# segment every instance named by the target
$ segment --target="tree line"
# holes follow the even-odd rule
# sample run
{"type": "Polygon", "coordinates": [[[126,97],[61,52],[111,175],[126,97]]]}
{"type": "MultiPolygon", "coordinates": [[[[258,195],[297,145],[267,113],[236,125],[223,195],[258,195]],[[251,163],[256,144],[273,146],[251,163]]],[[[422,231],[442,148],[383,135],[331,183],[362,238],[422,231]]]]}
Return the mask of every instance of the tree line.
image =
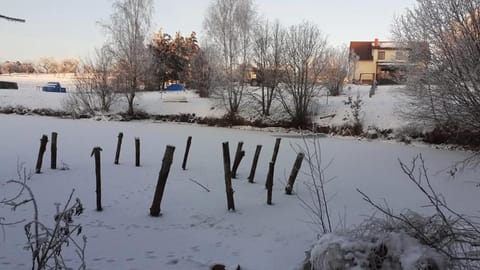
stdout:
{"type": "Polygon", "coordinates": [[[75,73],[78,71],[80,62],[79,60],[73,58],[69,58],[63,59],[58,60],[52,57],[42,57],[37,62],[6,61],[0,64],[0,74],[23,73],[75,73]]]}
{"type": "MultiPolygon", "coordinates": [[[[79,78],[79,91],[98,92],[100,97],[106,96],[105,91],[120,93],[127,99],[129,114],[134,114],[134,105],[135,93],[141,90],[156,90],[163,89],[168,81],[178,81],[190,88],[197,89],[201,96],[219,99],[227,112],[227,118],[232,119],[237,118],[244,108],[245,102],[255,101],[261,108],[260,113],[265,116],[270,116],[273,102],[280,103],[296,126],[304,126],[309,124],[314,100],[325,87],[330,94],[339,95],[348,70],[348,51],[347,47],[335,48],[329,45],[326,38],[317,25],[307,22],[297,25],[287,27],[259,16],[252,0],[217,0],[212,2],[204,19],[205,40],[200,44],[194,32],[184,37],[180,32],[173,35],[159,31],[149,38],[150,23],[153,12],[153,2],[149,0],[118,0],[113,3],[113,11],[110,19],[100,24],[107,38],[102,48],[90,59],[83,61],[79,78]]],[[[107,105],[101,110],[109,110],[107,105]]]]}

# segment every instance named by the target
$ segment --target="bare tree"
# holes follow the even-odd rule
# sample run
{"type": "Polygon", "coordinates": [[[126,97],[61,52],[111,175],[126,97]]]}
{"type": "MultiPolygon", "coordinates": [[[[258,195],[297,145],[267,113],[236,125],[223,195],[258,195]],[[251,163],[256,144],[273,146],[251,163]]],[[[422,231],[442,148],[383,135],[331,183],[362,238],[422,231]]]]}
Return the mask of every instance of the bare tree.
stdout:
{"type": "Polygon", "coordinates": [[[43,57],[41,58],[40,58],[38,63],[45,73],[57,73],[58,65],[57,61],[54,58],[50,57],[43,57]]]}
{"type": "Polygon", "coordinates": [[[349,50],[345,45],[340,47],[334,48],[331,49],[327,58],[327,67],[324,74],[325,87],[329,90],[329,94],[333,96],[337,96],[341,94],[344,84],[346,78],[347,78],[349,67],[349,50]]]}
{"type": "Polygon", "coordinates": [[[319,95],[319,83],[320,75],[326,67],[327,43],[326,39],[322,34],[317,25],[306,22],[301,24],[290,27],[286,36],[284,59],[284,73],[285,83],[280,84],[279,96],[282,104],[285,110],[291,117],[292,124],[298,127],[306,127],[310,120],[312,100],[319,95]]]}
{"type": "Polygon", "coordinates": [[[67,110],[73,113],[84,113],[93,114],[97,111],[108,112],[110,108],[118,99],[118,93],[116,90],[116,76],[113,64],[113,53],[105,46],[100,49],[95,50],[95,54],[93,58],[88,58],[83,61],[81,70],[77,75],[75,81],[76,91],[68,96],[64,104],[67,110]]]}
{"type": "Polygon", "coordinates": [[[75,73],[78,71],[79,65],[79,60],[72,58],[62,59],[60,66],[61,64],[60,71],[63,73],[75,73]]]}
{"type": "Polygon", "coordinates": [[[285,37],[285,31],[277,20],[273,25],[269,25],[268,20],[263,23],[259,24],[255,31],[254,54],[254,60],[256,67],[256,79],[261,89],[260,95],[253,93],[254,98],[258,101],[261,107],[262,115],[268,116],[274,99],[275,99],[277,90],[282,77],[282,59],[285,37]]]}
{"type": "Polygon", "coordinates": [[[109,40],[108,44],[114,56],[115,65],[118,70],[117,80],[119,84],[120,90],[124,93],[128,103],[128,115],[134,114],[134,100],[137,92],[140,91],[143,85],[146,73],[146,64],[148,55],[145,43],[146,37],[150,28],[152,14],[153,12],[153,0],[117,0],[113,4],[113,12],[110,18],[110,22],[102,25],[103,28],[108,36],[109,40]]]}
{"type": "Polygon", "coordinates": [[[191,87],[198,90],[201,97],[209,97],[216,84],[217,78],[216,78],[218,70],[218,55],[215,53],[214,48],[207,44],[203,46],[193,58],[191,63],[192,75],[192,80],[190,84],[191,87]]]}
{"type": "Polygon", "coordinates": [[[417,118],[429,120],[438,126],[447,128],[451,130],[468,130],[480,133],[480,48],[479,44],[480,36],[480,0],[447,0],[443,1],[423,0],[418,0],[415,7],[406,11],[403,15],[396,18],[393,31],[397,39],[411,48],[410,59],[418,63],[409,69],[408,80],[408,89],[415,95],[412,115],[417,118]]]}
{"type": "Polygon", "coordinates": [[[218,93],[224,105],[228,112],[229,116],[234,117],[239,111],[245,91],[247,86],[247,82],[245,78],[250,61],[250,49],[253,26],[255,22],[256,15],[253,8],[253,4],[252,0],[216,0],[210,6],[206,17],[204,23],[208,36],[214,46],[219,50],[222,57],[221,84],[221,89],[218,93]]]}

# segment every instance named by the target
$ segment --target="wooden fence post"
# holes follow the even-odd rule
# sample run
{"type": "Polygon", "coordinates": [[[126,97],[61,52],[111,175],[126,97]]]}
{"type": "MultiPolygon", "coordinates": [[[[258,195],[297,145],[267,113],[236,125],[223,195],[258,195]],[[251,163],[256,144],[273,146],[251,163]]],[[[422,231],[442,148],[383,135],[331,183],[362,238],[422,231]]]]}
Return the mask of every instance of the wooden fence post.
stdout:
{"type": "Polygon", "coordinates": [[[47,135],[42,135],[42,137],[40,140],[40,147],[37,159],[36,168],[36,173],[39,174],[41,173],[41,169],[42,165],[44,152],[46,151],[46,146],[48,142],[48,138],[47,135]]]}
{"type": "Polygon", "coordinates": [[[248,175],[248,179],[250,183],[254,183],[254,178],[258,161],[259,157],[262,147],[262,145],[257,145],[256,149],[252,163],[252,164],[249,176],[248,175]]]}
{"type": "Polygon", "coordinates": [[[121,131],[118,136],[116,152],[115,157],[114,164],[117,165],[119,164],[119,160],[121,149],[122,141],[123,137],[123,133],[121,131]]]}
{"type": "MultiPolygon", "coordinates": [[[[272,157],[271,164],[272,162],[274,167],[275,165],[278,154],[281,141],[281,138],[276,138],[276,140],[272,157]]],[[[268,177],[267,175],[267,180],[265,184],[265,188],[268,189],[267,183],[268,181],[268,177]]]]}
{"type": "Polygon", "coordinates": [[[135,140],[135,165],[136,167],[140,167],[140,138],[136,137],[135,140]]]}
{"type": "Polygon", "coordinates": [[[161,203],[163,196],[164,191],[171,165],[173,161],[173,158],[175,147],[170,145],[167,145],[162,162],[162,166],[158,176],[157,183],[152,204],[150,208],[150,215],[154,217],[160,216],[161,208],[161,203]]]}
{"type": "Polygon", "coordinates": [[[278,154],[281,141],[281,138],[276,138],[275,146],[274,147],[274,151],[272,156],[272,160],[270,160],[274,163],[276,163],[277,156],[278,154]]]}
{"type": "Polygon", "coordinates": [[[101,164],[100,153],[103,149],[99,147],[94,147],[92,151],[91,156],[94,156],[95,160],[95,164],[96,184],[96,209],[97,211],[101,211],[103,210],[101,200],[101,164]]]}
{"type": "Polygon", "coordinates": [[[274,167],[275,163],[274,162],[270,162],[269,164],[269,168],[267,178],[266,184],[267,190],[267,203],[268,205],[272,205],[272,195],[273,187],[274,171],[274,167]]]}
{"type": "Polygon", "coordinates": [[[230,165],[230,159],[229,146],[228,142],[224,142],[222,145],[223,152],[224,170],[224,175],[226,190],[227,202],[227,206],[228,210],[236,211],[235,210],[234,199],[233,194],[234,192],[232,186],[231,176],[230,165]]]}
{"type": "Polygon", "coordinates": [[[302,164],[304,158],[304,154],[302,153],[298,153],[298,154],[295,161],[290,175],[288,181],[287,185],[285,188],[285,192],[287,195],[291,195],[292,193],[294,184],[297,176],[302,164]]]}
{"type": "Polygon", "coordinates": [[[189,152],[191,144],[192,138],[190,135],[187,140],[187,142],[184,156],[182,164],[182,169],[185,170],[186,170],[186,166],[189,152]]]}
{"type": "Polygon", "coordinates": [[[242,150],[243,144],[243,142],[239,142],[237,146],[236,152],[233,165],[231,172],[231,174],[232,178],[236,178],[237,170],[243,157],[245,156],[245,151],[242,150]]]}
{"type": "Polygon", "coordinates": [[[51,169],[56,169],[57,165],[57,138],[58,134],[56,132],[52,132],[51,135],[51,169]]]}

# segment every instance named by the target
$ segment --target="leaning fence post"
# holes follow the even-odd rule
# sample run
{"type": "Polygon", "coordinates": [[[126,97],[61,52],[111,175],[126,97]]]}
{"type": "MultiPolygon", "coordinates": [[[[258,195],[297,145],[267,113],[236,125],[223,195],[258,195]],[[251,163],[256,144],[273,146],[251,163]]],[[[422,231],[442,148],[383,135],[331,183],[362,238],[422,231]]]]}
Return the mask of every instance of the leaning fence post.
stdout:
{"type": "Polygon", "coordinates": [[[161,208],[161,203],[163,196],[164,191],[171,165],[172,164],[175,147],[170,145],[167,145],[162,162],[162,166],[159,174],[156,187],[152,204],[150,208],[150,215],[154,217],[160,216],[161,208]]]}
{"type": "Polygon", "coordinates": [[[282,138],[276,138],[275,146],[274,147],[274,151],[272,156],[272,160],[270,160],[274,163],[276,163],[276,161],[279,150],[281,139],[282,138]]]}
{"type": "Polygon", "coordinates": [[[267,178],[266,184],[267,190],[267,203],[268,205],[272,205],[272,195],[273,187],[274,171],[274,167],[275,163],[274,162],[270,162],[269,164],[269,168],[267,178]]]}
{"type": "MultiPolygon", "coordinates": [[[[271,163],[273,163],[273,167],[275,165],[278,154],[279,149],[281,141],[281,138],[276,138],[276,140],[272,157],[271,163]]],[[[267,185],[268,177],[267,180],[265,184],[265,188],[268,189],[267,185]]]]}
{"type": "Polygon", "coordinates": [[[57,138],[58,134],[56,132],[52,132],[51,135],[51,169],[56,169],[57,165],[57,138]]]}
{"type": "Polygon", "coordinates": [[[231,172],[231,174],[232,178],[236,178],[237,170],[243,157],[245,156],[245,151],[242,150],[243,144],[243,142],[239,142],[237,146],[236,152],[233,165],[231,172]]]}
{"type": "Polygon", "coordinates": [[[46,146],[48,142],[48,138],[47,135],[42,135],[42,137],[40,140],[40,147],[37,160],[36,167],[36,172],[37,174],[41,173],[41,169],[42,165],[44,152],[46,151],[46,146]]]}
{"type": "Polygon", "coordinates": [[[297,176],[302,164],[302,162],[304,158],[304,154],[302,153],[298,153],[298,154],[295,161],[290,175],[288,181],[287,185],[285,188],[285,192],[287,195],[291,195],[292,193],[294,184],[297,176]]]}
{"type": "Polygon", "coordinates": [[[187,140],[187,142],[184,156],[182,164],[182,169],[185,170],[186,170],[186,166],[189,152],[191,144],[192,138],[190,135],[187,140]]]}
{"type": "Polygon", "coordinates": [[[100,153],[103,149],[99,147],[94,147],[92,151],[91,156],[94,156],[95,160],[95,164],[96,184],[96,209],[97,211],[101,211],[103,210],[101,202],[101,166],[100,153]]]}
{"type": "Polygon", "coordinates": [[[121,148],[123,136],[123,134],[121,131],[118,136],[116,152],[115,157],[114,164],[117,165],[119,164],[119,160],[121,148]]]}
{"type": "Polygon", "coordinates": [[[250,183],[254,183],[254,178],[258,161],[262,146],[263,145],[257,145],[256,149],[252,163],[252,164],[249,176],[248,175],[248,179],[250,183]]]}
{"type": "Polygon", "coordinates": [[[140,140],[137,136],[135,139],[135,165],[136,167],[140,167],[140,140]]]}
{"type": "Polygon", "coordinates": [[[222,147],[223,151],[224,171],[224,177],[226,189],[227,202],[227,206],[228,210],[236,211],[235,210],[233,193],[234,193],[232,186],[231,176],[230,165],[230,159],[229,146],[228,142],[223,142],[222,147]]]}

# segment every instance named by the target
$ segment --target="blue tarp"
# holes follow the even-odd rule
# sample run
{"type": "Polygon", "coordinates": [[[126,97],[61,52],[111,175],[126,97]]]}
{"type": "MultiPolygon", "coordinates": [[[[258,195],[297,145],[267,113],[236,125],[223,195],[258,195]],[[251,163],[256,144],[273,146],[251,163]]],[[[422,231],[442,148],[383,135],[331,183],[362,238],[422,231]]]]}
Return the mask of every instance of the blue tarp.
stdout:
{"type": "Polygon", "coordinates": [[[182,91],[186,89],[180,84],[172,84],[166,88],[165,91],[182,91]]]}

